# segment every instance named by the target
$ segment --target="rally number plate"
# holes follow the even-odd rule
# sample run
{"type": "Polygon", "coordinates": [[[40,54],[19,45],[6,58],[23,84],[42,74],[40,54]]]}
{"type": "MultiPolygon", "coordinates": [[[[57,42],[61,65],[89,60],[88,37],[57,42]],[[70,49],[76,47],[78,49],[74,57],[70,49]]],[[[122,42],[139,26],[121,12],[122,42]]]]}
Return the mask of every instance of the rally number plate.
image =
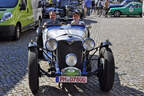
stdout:
{"type": "Polygon", "coordinates": [[[87,83],[87,77],[85,76],[57,76],[56,79],[57,84],[58,82],[65,83],[87,83]]]}

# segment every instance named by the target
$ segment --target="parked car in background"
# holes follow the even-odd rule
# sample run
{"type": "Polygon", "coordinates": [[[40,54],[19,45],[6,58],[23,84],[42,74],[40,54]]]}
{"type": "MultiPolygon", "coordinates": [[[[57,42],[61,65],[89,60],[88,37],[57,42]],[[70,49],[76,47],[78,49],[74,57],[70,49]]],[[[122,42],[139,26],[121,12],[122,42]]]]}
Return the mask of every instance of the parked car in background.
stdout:
{"type": "Polygon", "coordinates": [[[109,6],[109,10],[111,8],[122,7],[126,5],[131,2],[141,2],[141,0],[124,0],[119,4],[110,4],[109,6]]]}
{"type": "Polygon", "coordinates": [[[39,0],[0,0],[0,36],[3,37],[7,37],[9,40],[9,38],[13,40],[17,40],[20,39],[20,33],[26,31],[26,30],[34,28],[38,23],[38,22],[42,15],[40,12],[41,12],[40,8],[37,8],[38,3],[37,1],[39,0]]]}
{"type": "Polygon", "coordinates": [[[33,13],[32,11],[31,0],[4,0],[0,0],[0,36],[5,37],[12,37],[12,39],[17,40],[20,38],[20,32],[28,29],[33,26],[34,22],[33,13]]]}
{"type": "Polygon", "coordinates": [[[142,3],[136,2],[131,2],[129,3],[123,7],[111,8],[110,9],[108,13],[110,15],[114,15],[116,17],[120,17],[120,15],[140,15],[138,16],[142,17],[142,3]]]}

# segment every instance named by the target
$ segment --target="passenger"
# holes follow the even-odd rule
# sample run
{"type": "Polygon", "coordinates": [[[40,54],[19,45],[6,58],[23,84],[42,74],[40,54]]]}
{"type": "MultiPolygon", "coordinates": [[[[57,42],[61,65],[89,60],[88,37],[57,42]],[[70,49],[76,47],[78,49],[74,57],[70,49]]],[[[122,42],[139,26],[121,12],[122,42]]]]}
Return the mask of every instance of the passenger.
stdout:
{"type": "Polygon", "coordinates": [[[71,24],[81,25],[85,25],[85,23],[84,22],[80,20],[80,13],[76,12],[74,12],[73,15],[73,22],[72,20],[71,24]]]}

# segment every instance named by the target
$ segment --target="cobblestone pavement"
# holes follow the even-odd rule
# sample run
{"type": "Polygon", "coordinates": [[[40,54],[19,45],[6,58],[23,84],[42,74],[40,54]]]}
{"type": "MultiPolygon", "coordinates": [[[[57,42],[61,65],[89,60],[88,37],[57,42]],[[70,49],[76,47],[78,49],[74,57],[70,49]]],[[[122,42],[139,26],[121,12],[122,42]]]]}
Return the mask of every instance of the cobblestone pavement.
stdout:
{"type": "MultiPolygon", "coordinates": [[[[86,21],[90,23],[92,26],[92,30],[91,34],[92,38],[94,38],[98,45],[101,41],[108,39],[112,42],[113,46],[112,47],[115,59],[116,67],[115,81],[113,89],[108,93],[105,93],[100,90],[99,87],[97,78],[95,76],[91,77],[89,77],[88,82],[87,84],[76,84],[64,85],[63,89],[59,88],[57,82],[56,84],[54,78],[48,78],[44,76],[44,77],[40,78],[40,90],[38,94],[38,96],[88,96],[86,95],[93,96],[144,96],[144,57],[144,37],[144,26],[144,19],[140,18],[97,18],[93,15],[89,17],[88,17],[86,21]]],[[[23,33],[21,39],[21,40],[13,42],[2,40],[0,42],[0,96],[32,96],[32,94],[28,86],[27,63],[27,46],[29,41],[35,36],[34,32],[28,31],[30,32],[23,33]]],[[[44,66],[45,66],[44,62],[40,63],[44,66]]]]}

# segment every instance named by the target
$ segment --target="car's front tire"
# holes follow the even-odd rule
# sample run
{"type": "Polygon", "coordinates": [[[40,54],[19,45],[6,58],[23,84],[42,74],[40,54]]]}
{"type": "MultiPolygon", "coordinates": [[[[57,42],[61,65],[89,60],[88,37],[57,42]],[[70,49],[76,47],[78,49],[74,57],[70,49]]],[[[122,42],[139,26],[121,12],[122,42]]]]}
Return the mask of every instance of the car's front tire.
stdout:
{"type": "Polygon", "coordinates": [[[28,52],[28,70],[29,68],[28,72],[29,78],[28,77],[29,81],[29,86],[33,94],[37,94],[39,87],[39,72],[38,61],[37,48],[30,48],[28,52]]]}
{"type": "Polygon", "coordinates": [[[113,86],[114,81],[115,67],[114,59],[113,54],[110,48],[101,48],[100,52],[100,56],[98,62],[99,60],[98,65],[98,67],[100,71],[99,70],[98,77],[99,81],[101,90],[105,92],[107,92],[111,90],[113,86]]]}
{"type": "Polygon", "coordinates": [[[143,14],[141,12],[140,17],[143,17],[143,14]]]}
{"type": "Polygon", "coordinates": [[[21,25],[18,23],[15,28],[15,30],[13,40],[19,40],[20,38],[21,29],[21,25]]]}

